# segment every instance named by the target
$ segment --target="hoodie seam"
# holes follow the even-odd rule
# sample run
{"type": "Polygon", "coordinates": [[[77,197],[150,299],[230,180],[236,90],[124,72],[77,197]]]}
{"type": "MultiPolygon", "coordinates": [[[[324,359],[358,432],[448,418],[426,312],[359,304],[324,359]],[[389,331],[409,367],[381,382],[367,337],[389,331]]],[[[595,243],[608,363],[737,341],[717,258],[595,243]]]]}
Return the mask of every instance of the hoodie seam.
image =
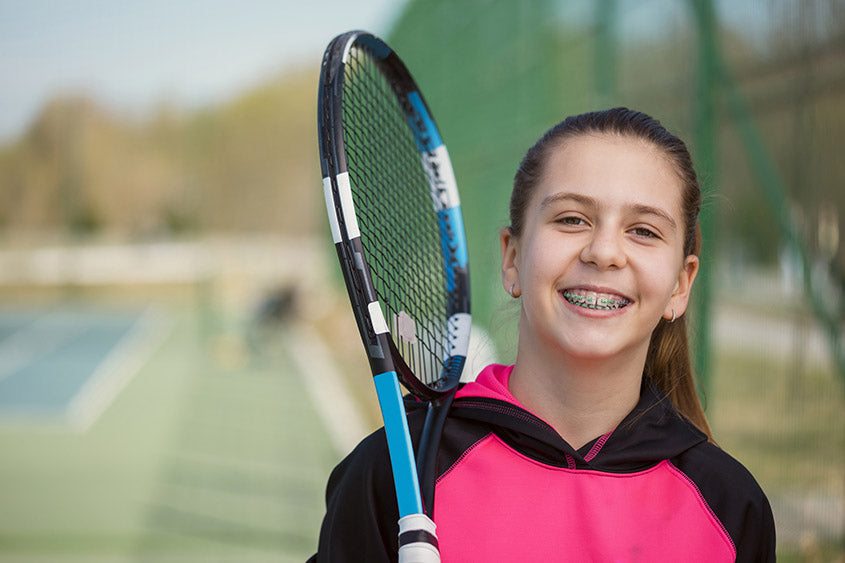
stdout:
{"type": "Polygon", "coordinates": [[[724,525],[713,510],[696,483],[680,469],[669,460],[664,460],[671,473],[693,490],[699,503],[709,516],[710,520],[714,523],[728,543],[735,557],[737,552],[735,543],[724,525]]]}
{"type": "Polygon", "coordinates": [[[435,485],[445,478],[473,452],[481,443],[487,441],[494,433],[489,432],[483,436],[466,448],[460,456],[440,475],[435,479],[435,485]]]}
{"type": "Polygon", "coordinates": [[[526,422],[537,423],[541,425],[545,428],[551,428],[548,424],[538,417],[524,410],[517,406],[506,403],[502,405],[498,405],[480,401],[476,401],[469,399],[462,399],[454,406],[462,406],[474,408],[478,408],[501,414],[506,414],[514,417],[526,422]]]}
{"type": "Polygon", "coordinates": [[[615,429],[614,429],[598,438],[588,453],[584,457],[585,462],[591,462],[599,453],[615,429]]]}

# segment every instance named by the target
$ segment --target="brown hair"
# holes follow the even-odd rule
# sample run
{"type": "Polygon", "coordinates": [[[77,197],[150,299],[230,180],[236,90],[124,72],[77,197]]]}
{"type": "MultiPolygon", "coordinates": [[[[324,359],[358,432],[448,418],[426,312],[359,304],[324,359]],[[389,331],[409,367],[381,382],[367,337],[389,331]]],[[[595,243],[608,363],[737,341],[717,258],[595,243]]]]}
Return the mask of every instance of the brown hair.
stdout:
{"type": "MultiPolygon", "coordinates": [[[[690,154],[684,142],[670,132],[657,120],[646,114],[625,108],[615,108],[571,116],[549,130],[528,150],[516,173],[510,203],[510,229],[515,237],[523,232],[525,211],[535,187],[541,176],[550,152],[564,143],[566,139],[592,133],[613,134],[644,140],[661,150],[673,165],[683,185],[681,202],[685,228],[684,255],[699,255],[701,248],[701,237],[698,216],[701,205],[701,192],[690,154]]],[[[644,372],[672,402],[676,409],[712,439],[712,435],[697,392],[690,356],[685,315],[672,322],[661,319],[651,336],[644,372]]]]}

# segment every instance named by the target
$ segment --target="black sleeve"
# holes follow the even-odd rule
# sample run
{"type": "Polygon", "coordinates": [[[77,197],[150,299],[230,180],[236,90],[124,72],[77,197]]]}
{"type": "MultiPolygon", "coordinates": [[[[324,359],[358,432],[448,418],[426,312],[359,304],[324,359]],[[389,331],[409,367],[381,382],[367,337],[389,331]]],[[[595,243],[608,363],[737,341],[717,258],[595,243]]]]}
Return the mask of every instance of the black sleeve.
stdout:
{"type": "Polygon", "coordinates": [[[365,562],[378,563],[396,561],[398,550],[398,510],[385,434],[382,428],[366,438],[333,470],[328,482],[326,494],[327,509],[320,532],[318,553],[308,561],[318,563],[365,562]]]}
{"type": "Polygon", "coordinates": [[[776,540],[774,519],[768,499],[756,481],[744,466],[713,444],[705,443],[694,448],[679,460],[678,467],[695,482],[704,498],[733,540],[736,550],[736,562],[774,562],[776,558],[776,540]]]}

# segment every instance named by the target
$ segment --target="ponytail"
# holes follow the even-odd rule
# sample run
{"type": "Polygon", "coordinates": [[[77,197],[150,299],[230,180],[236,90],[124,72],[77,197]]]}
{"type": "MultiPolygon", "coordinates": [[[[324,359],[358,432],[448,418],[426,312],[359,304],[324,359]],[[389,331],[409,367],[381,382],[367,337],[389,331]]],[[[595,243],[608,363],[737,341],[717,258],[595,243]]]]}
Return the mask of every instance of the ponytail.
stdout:
{"type": "MultiPolygon", "coordinates": [[[[713,436],[698,394],[691,362],[685,314],[679,318],[671,321],[662,318],[652,333],[644,369],[644,374],[651,379],[664,394],[669,397],[674,407],[699,429],[707,435],[709,440],[713,443],[713,436]]],[[[700,226],[696,225],[692,253],[699,256],[701,245],[700,226]]]]}

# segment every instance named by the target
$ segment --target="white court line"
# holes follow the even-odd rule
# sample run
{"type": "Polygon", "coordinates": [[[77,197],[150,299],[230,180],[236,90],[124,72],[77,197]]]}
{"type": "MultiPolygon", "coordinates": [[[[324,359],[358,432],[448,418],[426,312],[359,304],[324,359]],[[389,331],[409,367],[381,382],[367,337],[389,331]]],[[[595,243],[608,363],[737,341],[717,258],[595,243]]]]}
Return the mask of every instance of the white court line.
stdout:
{"type": "Polygon", "coordinates": [[[316,330],[300,323],[297,327],[287,329],[285,341],[297,372],[305,386],[309,397],[324,425],[334,448],[339,455],[346,456],[370,431],[359,408],[351,397],[348,386],[332,359],[331,351],[323,342],[316,330]]]}
{"type": "MultiPolygon", "coordinates": [[[[353,400],[348,385],[333,360],[331,352],[317,332],[311,327],[301,324],[296,328],[287,329],[285,340],[289,352],[296,366],[296,370],[305,385],[310,399],[322,421],[338,454],[345,456],[371,431],[357,403],[353,400]]],[[[471,381],[483,366],[496,360],[489,335],[479,328],[473,325],[471,334],[469,355],[463,381],[471,381]]]]}
{"type": "Polygon", "coordinates": [[[118,343],[114,346],[70,402],[65,412],[68,421],[75,430],[85,432],[99,417],[146,363],[154,351],[165,341],[172,331],[174,323],[155,307],[149,307],[118,343]]]}
{"type": "Polygon", "coordinates": [[[74,338],[78,331],[78,321],[68,312],[55,311],[37,318],[27,325],[12,334],[0,342],[0,380],[5,378],[15,373],[36,359],[50,353],[58,348],[63,344],[74,338]]]}

